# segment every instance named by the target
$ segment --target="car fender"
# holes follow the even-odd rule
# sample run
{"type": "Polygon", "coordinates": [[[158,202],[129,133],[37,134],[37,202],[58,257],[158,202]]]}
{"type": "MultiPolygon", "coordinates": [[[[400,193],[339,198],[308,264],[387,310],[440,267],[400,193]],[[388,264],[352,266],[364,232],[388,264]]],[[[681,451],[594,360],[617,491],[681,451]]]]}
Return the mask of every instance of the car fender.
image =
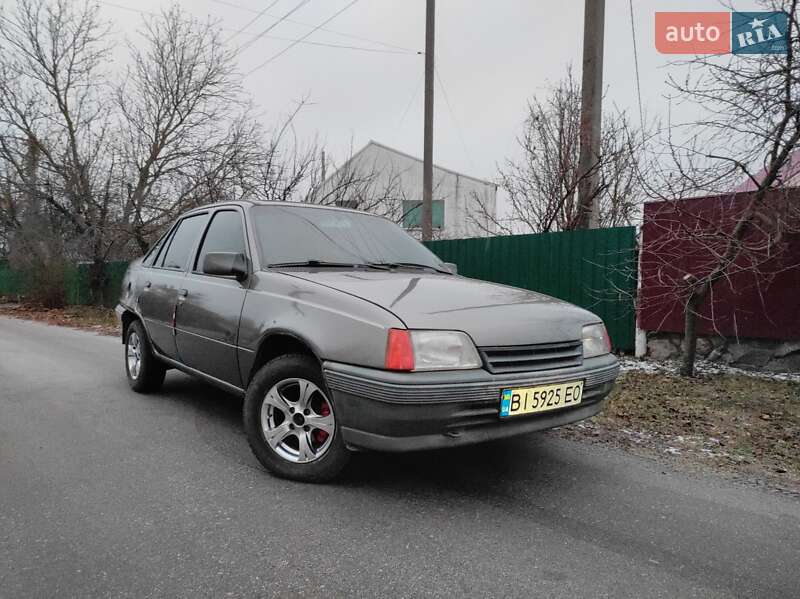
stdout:
{"type": "Polygon", "coordinates": [[[346,293],[278,272],[263,271],[255,273],[242,310],[239,335],[240,370],[248,372],[264,339],[279,333],[288,334],[308,346],[319,361],[332,360],[382,369],[384,363],[387,331],[393,327],[404,328],[404,323],[395,315],[381,307],[346,293]]]}

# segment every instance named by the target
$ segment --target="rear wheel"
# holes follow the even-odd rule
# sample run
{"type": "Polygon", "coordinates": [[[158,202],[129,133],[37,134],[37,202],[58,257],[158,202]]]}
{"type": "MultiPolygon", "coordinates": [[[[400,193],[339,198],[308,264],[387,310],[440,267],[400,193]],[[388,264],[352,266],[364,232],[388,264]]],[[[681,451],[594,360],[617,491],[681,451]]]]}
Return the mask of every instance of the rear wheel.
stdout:
{"type": "Polygon", "coordinates": [[[165,378],[166,368],[163,363],[158,360],[153,353],[145,331],[140,321],[132,322],[127,331],[125,342],[125,368],[130,387],[136,392],[145,393],[156,391],[160,388],[165,378]]]}
{"type": "Polygon", "coordinates": [[[319,366],[313,358],[303,355],[288,355],[274,359],[260,369],[249,386],[244,403],[243,416],[249,443],[258,460],[270,471],[279,476],[309,482],[322,482],[330,480],[340,473],[346,464],[350,455],[341,438],[333,401],[325,386],[319,366]]]}

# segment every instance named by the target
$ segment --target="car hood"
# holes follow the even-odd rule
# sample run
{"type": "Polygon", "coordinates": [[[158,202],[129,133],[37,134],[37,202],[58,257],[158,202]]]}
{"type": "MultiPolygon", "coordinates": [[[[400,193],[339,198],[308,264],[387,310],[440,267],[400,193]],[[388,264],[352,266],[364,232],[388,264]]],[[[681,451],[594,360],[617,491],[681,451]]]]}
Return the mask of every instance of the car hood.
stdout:
{"type": "Polygon", "coordinates": [[[580,339],[582,325],[600,321],[598,317],[587,311],[560,300],[535,292],[458,276],[412,272],[384,272],[320,271],[284,271],[293,276],[353,295],[380,306],[391,312],[403,321],[408,328],[458,330],[468,333],[478,346],[522,345],[580,339]]]}

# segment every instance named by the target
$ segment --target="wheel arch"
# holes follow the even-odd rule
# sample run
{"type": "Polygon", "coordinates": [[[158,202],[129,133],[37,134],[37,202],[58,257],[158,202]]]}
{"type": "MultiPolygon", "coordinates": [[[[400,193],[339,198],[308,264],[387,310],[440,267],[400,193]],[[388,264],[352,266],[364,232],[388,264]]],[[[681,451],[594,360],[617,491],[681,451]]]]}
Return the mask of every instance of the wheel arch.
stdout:
{"type": "Polygon", "coordinates": [[[124,343],[126,338],[127,332],[131,324],[136,321],[141,321],[141,319],[136,313],[131,310],[126,308],[122,313],[120,317],[121,322],[121,326],[122,342],[124,343]]]}
{"type": "Polygon", "coordinates": [[[293,331],[282,329],[272,329],[263,335],[259,342],[257,349],[254,353],[252,362],[249,366],[245,366],[245,388],[261,367],[271,360],[280,356],[296,353],[313,357],[321,367],[322,361],[319,350],[312,342],[293,331]]]}

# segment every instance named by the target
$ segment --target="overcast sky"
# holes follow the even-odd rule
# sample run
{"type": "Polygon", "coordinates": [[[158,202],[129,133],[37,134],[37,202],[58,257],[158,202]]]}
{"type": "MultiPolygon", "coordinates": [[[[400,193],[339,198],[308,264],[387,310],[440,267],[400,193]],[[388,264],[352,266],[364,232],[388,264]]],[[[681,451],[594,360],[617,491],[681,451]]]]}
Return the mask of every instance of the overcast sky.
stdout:
{"type": "MultiPolygon", "coordinates": [[[[436,57],[441,84],[436,87],[434,154],[435,163],[481,178],[495,179],[497,164],[515,152],[515,141],[525,117],[526,101],[563,76],[570,62],[580,78],[583,14],[583,0],[536,1],[526,0],[437,0],[436,57]]],[[[422,155],[424,57],[413,52],[424,49],[425,0],[359,0],[331,22],[324,31],[314,32],[307,41],[395,52],[374,52],[299,43],[246,78],[246,87],[256,101],[265,124],[273,125],[286,117],[302,97],[309,101],[294,121],[300,138],[317,136],[341,157],[373,139],[417,156],[422,155]]],[[[724,10],[719,0],[634,0],[633,5],[644,108],[649,116],[664,115],[668,58],[656,53],[653,37],[655,11],[724,10]]],[[[629,0],[606,0],[604,85],[607,89],[606,105],[617,104],[638,119],[629,0]]],[[[353,0],[308,0],[302,7],[243,52],[239,64],[243,73],[251,70],[299,38],[353,0]]],[[[219,19],[227,35],[232,36],[274,0],[179,0],[184,10],[198,16],[219,19]]],[[[112,4],[99,0],[103,16],[112,21],[119,32],[134,36],[142,15],[118,7],[158,12],[167,0],[114,0],[112,4]]],[[[299,4],[301,0],[277,0],[270,9],[231,42],[244,44],[299,4]]],[[[734,3],[739,10],[757,10],[755,2],[746,0],[734,3]]]]}

